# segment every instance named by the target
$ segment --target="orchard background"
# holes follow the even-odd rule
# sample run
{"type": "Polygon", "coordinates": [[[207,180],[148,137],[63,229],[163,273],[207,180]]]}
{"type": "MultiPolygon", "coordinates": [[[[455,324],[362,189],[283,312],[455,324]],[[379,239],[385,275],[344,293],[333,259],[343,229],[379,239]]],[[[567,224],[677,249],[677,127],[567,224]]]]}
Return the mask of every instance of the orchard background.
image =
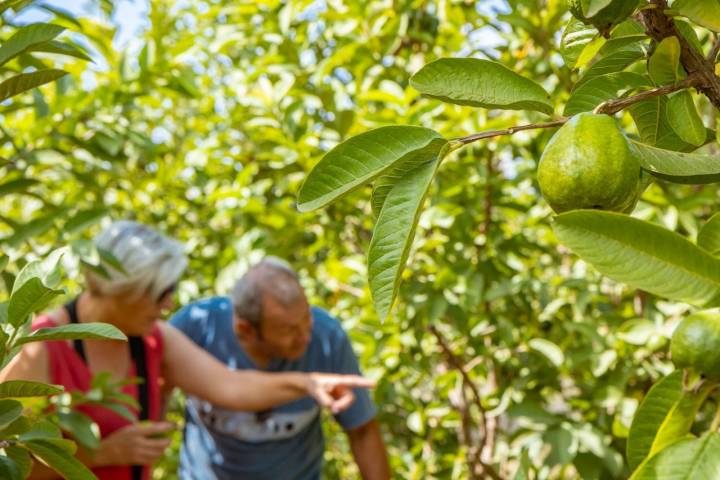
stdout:
{"type": "MultiPolygon", "coordinates": [[[[700,306],[715,306],[720,283],[714,225],[718,194],[713,183],[720,170],[715,132],[720,80],[715,74],[720,13],[717,0],[637,2],[638,9],[616,27],[601,31],[573,19],[564,0],[480,1],[151,1],[146,28],[122,48],[114,47],[113,1],[86,2],[91,15],[73,14],[37,1],[2,1],[0,109],[0,240],[4,304],[0,309],[5,363],[24,317],[8,324],[8,307],[22,268],[64,247],[59,277],[43,281],[55,294],[32,312],[77,292],[80,265],[101,268],[101,256],[87,242],[104,222],[125,217],[151,224],[186,243],[191,262],[177,297],[180,304],[227,289],[248,263],[268,254],[284,257],[300,271],[312,300],[341,318],[367,375],[380,380],[375,395],[393,470],[398,479],[465,478],[626,479],[645,457],[694,433],[707,447],[705,457],[684,453],[673,460],[697,479],[717,478],[720,445],[709,429],[720,399],[708,384],[689,390],[669,360],[669,337],[682,318],[700,306]],[[466,139],[442,161],[412,222],[417,231],[400,239],[395,277],[370,294],[367,261],[379,212],[373,213],[372,188],[363,184],[342,199],[315,211],[298,212],[298,193],[309,173],[334,146],[388,125],[426,127],[449,139],[466,139]],[[614,114],[625,135],[657,161],[641,163],[653,180],[630,217],[602,212],[572,212],[558,221],[540,194],[535,173],[546,143],[568,116],[594,110],[614,114]],[[502,86],[519,75],[536,83],[546,96],[513,91],[517,105],[479,105],[448,95],[423,96],[409,78],[436,59],[469,57],[490,60],[510,69],[492,81],[502,86]],[[633,419],[650,387],[662,379],[669,392],[650,436],[627,447],[633,419]],[[35,26],[45,37],[25,39],[24,48],[10,53],[7,40],[23,30],[22,13],[31,10],[62,30],[35,26]],[[7,79],[53,69],[40,89],[23,89],[7,79]],[[595,238],[578,224],[578,213],[598,228],[595,238]],[[704,250],[691,244],[706,224],[704,250]],[[552,228],[560,222],[565,226],[562,244],[552,228]],[[695,269],[717,271],[694,282],[695,269]],[[616,232],[630,232],[618,248],[616,232]],[[665,18],[675,29],[657,30],[665,18]],[[662,432],[663,421],[679,428],[662,432]],[[617,266],[633,266],[635,277],[617,266]]],[[[356,474],[343,432],[327,421],[326,478],[353,478],[356,474]]],[[[92,445],[92,427],[51,418],[80,442],[92,445]]],[[[155,478],[173,478],[179,434],[173,451],[156,467],[155,478]]],[[[634,478],[680,478],[652,464],[634,478]]],[[[49,415],[43,399],[22,401],[35,410],[34,421],[49,415]]],[[[0,410],[0,429],[17,419],[13,410],[0,410]]],[[[182,398],[175,396],[170,416],[181,422],[182,398]]],[[[600,10],[611,1],[587,0],[580,8],[600,10]]],[[[0,432],[0,441],[16,441],[18,433],[0,432]]],[[[447,89],[465,85],[451,78],[447,89]]],[[[0,455],[0,468],[14,458],[0,455]]]]}

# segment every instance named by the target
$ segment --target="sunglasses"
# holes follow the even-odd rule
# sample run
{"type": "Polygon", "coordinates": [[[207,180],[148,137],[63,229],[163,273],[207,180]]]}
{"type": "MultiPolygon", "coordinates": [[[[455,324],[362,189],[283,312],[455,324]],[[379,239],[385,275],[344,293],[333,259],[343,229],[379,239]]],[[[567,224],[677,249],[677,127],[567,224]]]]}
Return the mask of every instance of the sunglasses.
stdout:
{"type": "Polygon", "coordinates": [[[169,296],[173,294],[177,288],[177,283],[173,283],[161,292],[158,297],[156,301],[157,303],[161,303],[164,300],[169,296]]]}

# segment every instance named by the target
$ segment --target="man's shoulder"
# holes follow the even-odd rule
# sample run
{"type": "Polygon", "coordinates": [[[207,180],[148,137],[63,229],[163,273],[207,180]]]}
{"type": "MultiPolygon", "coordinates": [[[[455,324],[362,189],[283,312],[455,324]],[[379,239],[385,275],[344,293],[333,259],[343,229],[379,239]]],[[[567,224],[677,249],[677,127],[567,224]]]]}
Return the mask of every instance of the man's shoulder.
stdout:
{"type": "Polygon", "coordinates": [[[345,333],[339,320],[324,309],[316,306],[312,306],[311,311],[314,323],[313,328],[313,334],[322,338],[340,336],[344,336],[345,333]]]}
{"type": "Polygon", "coordinates": [[[222,296],[213,296],[192,302],[186,305],[173,316],[171,323],[180,322],[188,322],[201,323],[225,314],[232,314],[232,306],[229,298],[222,296]]]}

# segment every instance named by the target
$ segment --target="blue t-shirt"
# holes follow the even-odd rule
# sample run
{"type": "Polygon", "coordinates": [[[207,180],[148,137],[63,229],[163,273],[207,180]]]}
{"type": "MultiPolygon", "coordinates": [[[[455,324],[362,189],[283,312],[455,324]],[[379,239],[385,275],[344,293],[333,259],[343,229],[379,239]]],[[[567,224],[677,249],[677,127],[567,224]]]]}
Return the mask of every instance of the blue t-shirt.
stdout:
{"type": "MultiPolygon", "coordinates": [[[[184,480],[238,479],[257,480],[316,480],[321,478],[324,443],[318,404],[309,396],[261,413],[233,411],[221,408],[189,395],[186,402],[186,424],[180,458],[179,477],[184,480]]],[[[258,369],[240,345],[233,327],[232,305],[228,297],[213,297],[185,306],[169,322],[182,331],[197,344],[232,369],[258,369]]],[[[359,374],[359,367],[346,334],[337,320],[320,308],[312,307],[313,326],[312,337],[304,355],[296,361],[273,359],[265,371],[311,371],[346,374],[359,374]]],[[[351,407],[334,417],[346,431],[363,425],[375,417],[376,409],[365,389],[356,389],[354,402],[351,407]]]]}

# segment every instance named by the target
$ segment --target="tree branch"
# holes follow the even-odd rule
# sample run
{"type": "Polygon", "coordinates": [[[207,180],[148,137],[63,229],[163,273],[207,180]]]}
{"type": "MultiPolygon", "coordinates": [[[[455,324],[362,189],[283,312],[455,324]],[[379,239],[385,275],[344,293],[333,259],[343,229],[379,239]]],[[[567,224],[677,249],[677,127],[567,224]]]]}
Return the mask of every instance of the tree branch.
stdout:
{"type": "Polygon", "coordinates": [[[714,43],[709,53],[708,52],[707,60],[710,62],[715,63],[718,55],[719,52],[720,54],[720,36],[716,34],[714,43]]]}
{"type": "Polygon", "coordinates": [[[612,115],[634,104],[653,97],[662,96],[677,91],[693,87],[697,87],[701,81],[700,75],[695,74],[688,77],[682,81],[672,85],[668,85],[641,92],[635,95],[628,97],[610,100],[603,102],[594,109],[593,113],[605,114],[612,115]]]}
{"type": "Polygon", "coordinates": [[[714,72],[714,61],[707,60],[703,54],[694,48],[677,29],[672,18],[668,17],[664,12],[667,7],[667,0],[654,0],[656,8],[640,10],[640,17],[645,27],[646,34],[658,42],[668,37],[675,36],[679,41],[681,48],[681,55],[680,60],[689,76],[697,75],[700,79],[696,88],[707,97],[714,106],[720,109],[720,78],[714,72]]]}
{"type": "MultiPolygon", "coordinates": [[[[473,397],[473,403],[478,408],[482,422],[480,428],[485,429],[486,421],[486,411],[482,404],[480,395],[476,385],[469,376],[463,366],[463,362],[453,353],[442,334],[433,325],[429,325],[429,330],[435,337],[439,344],[447,363],[454,369],[460,373],[463,381],[463,387],[467,387],[471,390],[473,397]]],[[[484,470],[482,471],[495,480],[501,480],[501,478],[491,465],[484,462],[480,457],[480,451],[471,451],[470,453],[475,461],[484,470]]],[[[469,441],[469,435],[465,433],[462,435],[469,441]]],[[[464,416],[464,421],[470,417],[465,417],[463,412],[460,413],[464,416]]],[[[485,443],[483,439],[480,444],[481,446],[485,443]]],[[[463,428],[467,427],[464,424],[463,428]]]]}

